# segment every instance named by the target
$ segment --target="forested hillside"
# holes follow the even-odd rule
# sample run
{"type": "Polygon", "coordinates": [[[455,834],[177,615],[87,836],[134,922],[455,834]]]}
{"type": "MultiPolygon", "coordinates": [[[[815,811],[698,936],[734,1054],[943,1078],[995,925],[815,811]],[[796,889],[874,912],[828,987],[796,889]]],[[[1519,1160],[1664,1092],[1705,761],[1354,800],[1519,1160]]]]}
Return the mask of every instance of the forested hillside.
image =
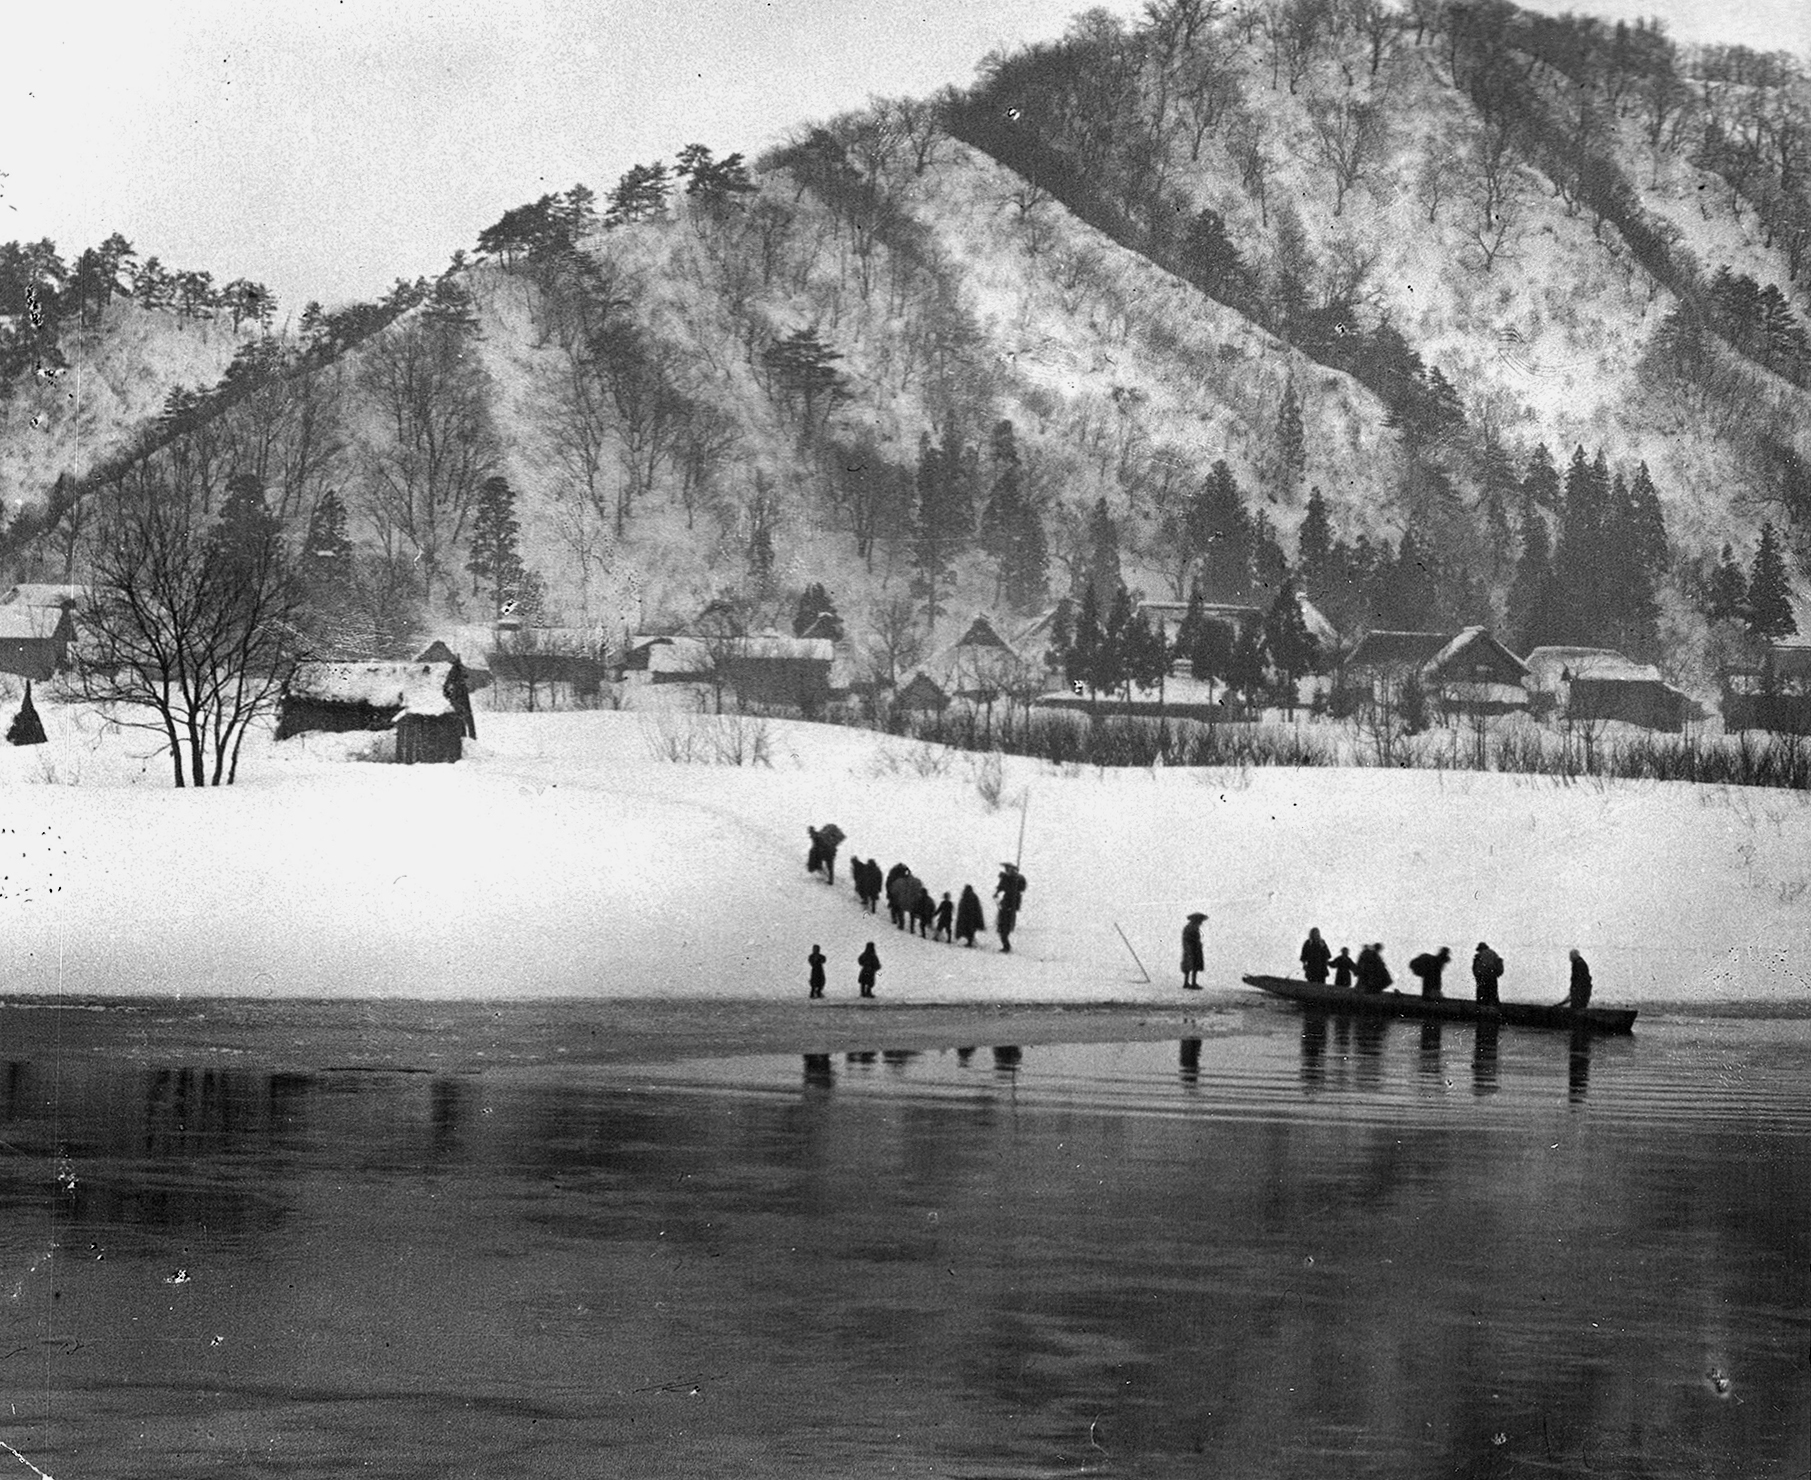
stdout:
{"type": "Polygon", "coordinates": [[[282,315],[257,285],[168,272],[117,236],[66,264],[50,242],[0,249],[0,484],[14,575],[81,579],[108,502],[136,493],[277,530],[302,581],[317,647],[384,654],[512,603],[555,625],[600,633],[711,620],[751,628],[792,623],[802,592],[820,585],[873,673],[894,678],[981,609],[1028,619],[1088,590],[1104,612],[1117,592],[1269,603],[1292,576],[1351,642],[1365,629],[1492,624],[1515,646],[1575,641],[1620,646],[1704,690],[1753,638],[1790,632],[1810,539],[1811,84],[1791,60],[1736,48],[1680,49],[1655,28],[1533,16],[1510,5],[1304,0],[1232,10],[1205,0],[1154,0],[1137,27],[1091,11],[1061,39],[988,60],[969,89],[814,123],[754,163],[690,145],[617,181],[510,207],[433,282],[400,283],[382,303],[282,315]]]}

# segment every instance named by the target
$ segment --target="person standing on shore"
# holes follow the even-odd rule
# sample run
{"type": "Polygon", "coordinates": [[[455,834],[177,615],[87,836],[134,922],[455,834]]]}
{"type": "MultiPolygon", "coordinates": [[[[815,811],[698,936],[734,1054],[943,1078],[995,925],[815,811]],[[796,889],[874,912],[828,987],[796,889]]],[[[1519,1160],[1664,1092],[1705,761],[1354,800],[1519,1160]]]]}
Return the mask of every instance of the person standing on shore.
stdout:
{"type": "Polygon", "coordinates": [[[1312,984],[1320,985],[1326,982],[1332,953],[1324,941],[1317,926],[1310,930],[1307,940],[1302,945],[1299,958],[1302,966],[1305,980],[1312,984]]]}
{"type": "Polygon", "coordinates": [[[809,998],[822,998],[825,992],[826,978],[825,970],[826,958],[819,945],[814,943],[808,956],[809,978],[809,998]]]}
{"type": "Polygon", "coordinates": [[[873,941],[869,941],[858,958],[858,976],[859,996],[872,999],[878,974],[882,966],[873,941]]]}
{"type": "Polygon", "coordinates": [[[1342,945],[1339,954],[1331,960],[1331,965],[1334,979],[1333,984],[1336,988],[1350,989],[1353,983],[1356,964],[1349,953],[1349,947],[1342,945]]]}
{"type": "Polygon", "coordinates": [[[1196,912],[1189,915],[1182,931],[1181,967],[1183,978],[1183,989],[1200,990],[1199,975],[1204,968],[1204,949],[1201,932],[1201,924],[1208,918],[1204,913],[1196,912]]]}

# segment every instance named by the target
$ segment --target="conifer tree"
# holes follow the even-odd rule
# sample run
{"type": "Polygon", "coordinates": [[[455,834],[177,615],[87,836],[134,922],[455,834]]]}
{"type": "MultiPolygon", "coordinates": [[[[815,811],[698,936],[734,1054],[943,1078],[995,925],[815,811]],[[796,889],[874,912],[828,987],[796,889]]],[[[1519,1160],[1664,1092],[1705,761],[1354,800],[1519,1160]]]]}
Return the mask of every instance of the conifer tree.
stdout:
{"type": "Polygon", "coordinates": [[[1748,578],[1735,558],[1732,545],[1726,541],[1722,547],[1718,565],[1710,580],[1705,602],[1706,615],[1713,620],[1741,620],[1746,613],[1748,598],[1748,578]]]}
{"type": "Polygon", "coordinates": [[[1757,638],[1769,640],[1790,636],[1798,631],[1792,608],[1790,586],[1783,551],[1772,522],[1763,522],[1761,537],[1748,582],[1747,619],[1748,630],[1757,638]]]}
{"type": "Polygon", "coordinates": [[[981,516],[981,546],[996,563],[996,599],[1004,599],[1014,610],[1029,610],[1043,600],[1048,577],[1048,552],[1042,523],[1025,490],[1023,471],[1013,426],[1010,420],[997,422],[989,446],[995,477],[981,516]]]}
{"type": "Polygon", "coordinates": [[[1552,627],[1552,561],[1551,544],[1545,515],[1531,502],[1524,512],[1521,542],[1521,555],[1508,596],[1507,623],[1511,641],[1516,651],[1524,655],[1546,642],[1552,627]]]}
{"type": "Polygon", "coordinates": [[[1603,640],[1605,623],[1601,597],[1603,583],[1613,558],[1605,537],[1610,493],[1607,465],[1600,451],[1595,463],[1587,461],[1582,445],[1576,447],[1565,478],[1563,516],[1554,562],[1551,642],[1594,645],[1603,640]]]}
{"type": "Polygon", "coordinates": [[[1098,499],[1089,516],[1086,532],[1086,549],[1083,579],[1086,589],[1094,592],[1097,607],[1110,607],[1114,594],[1123,587],[1120,557],[1119,530],[1103,496],[1098,499]]]}
{"type": "Polygon", "coordinates": [[[315,596],[350,592],[353,576],[353,546],[347,530],[347,512],[344,502],[335,490],[327,489],[316,503],[298,561],[298,573],[305,589],[315,596]]]}
{"type": "Polygon", "coordinates": [[[1201,566],[1201,582],[1209,599],[1222,602],[1239,600],[1250,591],[1253,531],[1237,481],[1224,460],[1215,460],[1202,491],[1203,507],[1201,522],[1206,540],[1201,566]]]}
{"type": "Polygon", "coordinates": [[[1540,443],[1530,456],[1521,485],[1523,497],[1523,515],[1525,523],[1528,510],[1534,507],[1554,513],[1560,509],[1561,479],[1551,453],[1545,443],[1540,443]]]}
{"type": "Polygon", "coordinates": [[[976,470],[972,458],[962,446],[954,424],[946,426],[942,445],[935,444],[928,432],[921,434],[915,491],[913,552],[916,569],[913,591],[925,604],[927,630],[933,629],[943,610],[943,600],[954,581],[953,562],[972,536],[974,521],[972,485],[976,470]]]}
{"type": "Polygon", "coordinates": [[[1326,499],[1317,485],[1311,489],[1297,537],[1297,568],[1304,583],[1311,592],[1318,593],[1332,573],[1333,538],[1326,499]]]}
{"type": "Polygon", "coordinates": [[[473,592],[478,595],[486,581],[491,585],[493,614],[501,614],[505,593],[520,575],[519,526],[515,512],[515,494],[505,478],[494,474],[480,485],[475,508],[467,569],[474,578],[473,592]]]}
{"type": "Polygon", "coordinates": [[[1288,378],[1278,415],[1276,432],[1278,458],[1283,471],[1285,488],[1293,489],[1305,470],[1307,453],[1301,404],[1297,394],[1294,377],[1292,372],[1288,378]]]}
{"type": "Polygon", "coordinates": [[[29,746],[47,743],[47,736],[32,697],[31,682],[28,678],[21,707],[13,719],[6,734],[7,742],[15,746],[29,746]]]}
{"type": "Polygon", "coordinates": [[[1297,678],[1313,671],[1318,658],[1318,645],[1308,629],[1297,595],[1293,579],[1285,579],[1265,617],[1263,637],[1270,659],[1289,691],[1289,706],[1293,708],[1294,683],[1297,678]]]}

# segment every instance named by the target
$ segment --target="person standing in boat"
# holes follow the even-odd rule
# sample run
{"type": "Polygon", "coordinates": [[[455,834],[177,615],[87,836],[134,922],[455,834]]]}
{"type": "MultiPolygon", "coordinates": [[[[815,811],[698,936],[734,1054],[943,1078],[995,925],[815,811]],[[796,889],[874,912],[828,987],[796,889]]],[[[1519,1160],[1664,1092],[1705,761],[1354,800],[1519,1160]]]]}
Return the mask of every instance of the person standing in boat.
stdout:
{"type": "Polygon", "coordinates": [[[1479,1004],[1499,1006],[1498,983],[1505,969],[1501,956],[1490,948],[1486,942],[1479,941],[1472,962],[1476,1000],[1479,1004]]]}
{"type": "Polygon", "coordinates": [[[1338,954],[1332,959],[1333,985],[1341,989],[1350,989],[1353,983],[1356,964],[1350,954],[1349,947],[1342,945],[1338,954]]]}
{"type": "Polygon", "coordinates": [[[1302,945],[1299,958],[1303,969],[1303,977],[1311,984],[1322,985],[1326,983],[1332,954],[1322,937],[1317,926],[1310,930],[1307,940],[1302,945]]]}
{"type": "Polygon", "coordinates": [[[1383,942],[1365,944],[1356,962],[1356,986],[1359,991],[1372,995],[1384,993],[1393,984],[1393,977],[1383,959],[1383,942]]]}
{"type": "Polygon", "coordinates": [[[1569,950],[1570,970],[1570,984],[1568,998],[1557,1005],[1570,1008],[1575,1012],[1582,1012],[1588,1007],[1593,989],[1592,977],[1588,965],[1577,947],[1569,950]]]}
{"type": "Polygon", "coordinates": [[[1421,981],[1421,995],[1425,998],[1438,998],[1442,996],[1442,977],[1445,966],[1451,959],[1450,949],[1444,946],[1436,953],[1423,953],[1411,959],[1409,964],[1411,972],[1421,981]]]}
{"type": "Polygon", "coordinates": [[[825,972],[826,958],[819,945],[814,943],[808,957],[809,976],[808,980],[809,998],[822,998],[825,992],[826,978],[825,972]]]}
{"type": "Polygon", "coordinates": [[[874,942],[869,941],[858,958],[858,976],[859,996],[871,999],[874,995],[874,988],[881,965],[874,942]]]}
{"type": "Polygon", "coordinates": [[[1201,925],[1207,917],[1204,913],[1196,912],[1189,915],[1182,931],[1181,969],[1184,989],[1200,990],[1199,975],[1204,968],[1204,950],[1201,932],[1201,925]]]}

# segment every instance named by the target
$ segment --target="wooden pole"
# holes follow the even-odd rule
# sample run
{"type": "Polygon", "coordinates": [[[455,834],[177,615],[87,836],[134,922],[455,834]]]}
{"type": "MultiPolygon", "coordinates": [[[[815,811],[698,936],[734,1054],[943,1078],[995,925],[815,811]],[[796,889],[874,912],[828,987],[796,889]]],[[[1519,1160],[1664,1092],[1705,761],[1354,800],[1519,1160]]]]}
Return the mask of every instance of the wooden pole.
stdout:
{"type": "Polygon", "coordinates": [[[1023,847],[1029,800],[1029,786],[1022,797],[1021,824],[1019,831],[1017,851],[1015,855],[1015,868],[1022,864],[1023,847]]]}
{"type": "Polygon", "coordinates": [[[1152,980],[1129,940],[1117,922],[1114,922],[1114,927],[1138,966],[1146,984],[1150,984],[1152,980]]]}

